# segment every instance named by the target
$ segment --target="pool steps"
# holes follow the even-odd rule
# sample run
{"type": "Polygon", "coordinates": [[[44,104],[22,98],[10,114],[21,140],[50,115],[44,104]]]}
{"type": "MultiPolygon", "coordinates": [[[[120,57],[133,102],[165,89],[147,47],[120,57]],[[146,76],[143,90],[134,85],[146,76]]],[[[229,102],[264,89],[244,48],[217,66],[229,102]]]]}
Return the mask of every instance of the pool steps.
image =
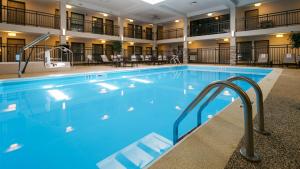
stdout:
{"type": "Polygon", "coordinates": [[[171,141],[164,137],[156,133],[150,133],[150,134],[135,142],[126,147],[101,161],[96,164],[99,169],[126,169],[130,168],[135,169],[140,169],[144,167],[160,156],[162,154],[168,150],[173,146],[172,141],[171,141]]]}

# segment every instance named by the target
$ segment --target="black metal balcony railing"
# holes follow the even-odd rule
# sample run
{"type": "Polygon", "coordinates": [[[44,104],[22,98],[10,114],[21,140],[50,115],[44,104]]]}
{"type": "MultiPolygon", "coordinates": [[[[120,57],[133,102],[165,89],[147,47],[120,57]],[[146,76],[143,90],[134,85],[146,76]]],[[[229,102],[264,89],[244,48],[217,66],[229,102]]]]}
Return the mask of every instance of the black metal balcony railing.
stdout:
{"type": "Polygon", "coordinates": [[[227,48],[206,48],[190,49],[188,50],[189,60],[190,63],[196,63],[215,64],[229,64],[230,62],[230,49],[229,47],[227,48]]]}
{"type": "Polygon", "coordinates": [[[274,45],[270,46],[246,48],[238,48],[236,51],[237,55],[236,56],[237,63],[242,64],[249,64],[257,62],[258,59],[260,54],[267,54],[269,62],[271,60],[274,65],[279,65],[283,64],[284,57],[285,57],[287,53],[293,54],[294,55],[298,57],[300,57],[300,49],[294,48],[292,48],[292,45],[274,45]]]}
{"type": "Polygon", "coordinates": [[[200,26],[199,25],[191,27],[190,36],[200,36],[204,35],[217,34],[230,32],[230,22],[228,19],[227,21],[215,22],[204,24],[200,26]]]}
{"type": "Polygon", "coordinates": [[[141,55],[145,56],[147,55],[156,56],[156,51],[154,50],[149,50],[135,51],[136,52],[132,51],[131,51],[127,49],[123,49],[124,58],[130,59],[129,58],[133,55],[139,56],[141,55]]]}
{"type": "Polygon", "coordinates": [[[190,63],[194,63],[215,64],[229,64],[230,62],[230,52],[234,50],[236,59],[237,64],[253,64],[257,63],[260,54],[267,54],[268,59],[270,62],[271,60],[274,65],[281,65],[283,64],[283,60],[287,53],[290,53],[296,56],[300,57],[300,49],[294,48],[293,49],[291,45],[274,45],[270,46],[258,47],[236,48],[232,48],[228,47],[224,48],[204,48],[190,49],[188,50],[189,60],[190,63]]]}
{"type": "Polygon", "coordinates": [[[119,36],[119,26],[110,24],[105,24],[100,22],[87,20],[83,20],[72,18],[68,18],[67,21],[67,29],[73,31],[82,32],[86,32],[98,34],[115,36],[119,36]]]}
{"type": "Polygon", "coordinates": [[[59,29],[60,27],[60,17],[56,15],[48,13],[31,10],[17,8],[4,6],[1,6],[1,13],[0,22],[4,22],[9,24],[28,25],[32,26],[50,28],[59,29]]]}
{"type": "Polygon", "coordinates": [[[183,29],[184,28],[178,28],[174,29],[171,29],[162,31],[158,31],[157,34],[157,40],[169,39],[178,38],[182,38],[184,36],[183,29]]]}
{"type": "Polygon", "coordinates": [[[239,19],[238,18],[236,27],[237,31],[242,31],[253,30],[271,28],[276,27],[293,25],[300,24],[300,9],[295,9],[297,10],[291,10],[273,13],[266,14],[253,17],[239,19]]]}
{"type": "Polygon", "coordinates": [[[147,32],[146,30],[132,29],[127,28],[129,27],[124,27],[124,37],[139,39],[153,40],[153,32],[147,32]]]}

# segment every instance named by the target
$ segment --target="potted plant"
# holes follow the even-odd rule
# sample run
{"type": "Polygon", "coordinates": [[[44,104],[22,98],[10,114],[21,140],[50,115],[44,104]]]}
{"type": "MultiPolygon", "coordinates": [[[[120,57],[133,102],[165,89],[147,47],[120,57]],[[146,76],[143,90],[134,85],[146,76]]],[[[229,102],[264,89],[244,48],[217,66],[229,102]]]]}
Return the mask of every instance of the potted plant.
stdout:
{"type": "Polygon", "coordinates": [[[116,55],[121,54],[122,49],[122,45],[120,41],[114,41],[112,45],[113,47],[113,51],[115,56],[116,55]]]}
{"type": "Polygon", "coordinates": [[[300,48],[300,33],[293,33],[293,31],[290,37],[291,42],[292,44],[292,48],[300,48]]]}

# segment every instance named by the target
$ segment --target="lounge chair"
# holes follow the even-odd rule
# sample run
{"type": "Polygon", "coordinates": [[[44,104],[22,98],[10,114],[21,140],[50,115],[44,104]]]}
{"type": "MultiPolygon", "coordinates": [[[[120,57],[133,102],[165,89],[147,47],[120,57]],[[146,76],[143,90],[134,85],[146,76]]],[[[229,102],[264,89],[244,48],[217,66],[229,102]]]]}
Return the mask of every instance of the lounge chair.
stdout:
{"type": "Polygon", "coordinates": [[[130,58],[130,61],[133,62],[138,62],[138,59],[136,55],[132,55],[130,58]]]}
{"type": "Polygon", "coordinates": [[[267,65],[272,66],[273,64],[274,63],[270,60],[269,59],[268,54],[262,53],[261,55],[260,53],[257,61],[256,64],[267,65]]]}
{"type": "Polygon", "coordinates": [[[287,53],[284,58],[283,61],[283,65],[287,65],[285,66],[292,65],[297,65],[299,61],[298,61],[297,57],[293,54],[289,53],[287,53]]]}
{"type": "Polygon", "coordinates": [[[102,63],[107,64],[113,64],[113,62],[112,61],[108,59],[106,55],[101,55],[102,63]]]}

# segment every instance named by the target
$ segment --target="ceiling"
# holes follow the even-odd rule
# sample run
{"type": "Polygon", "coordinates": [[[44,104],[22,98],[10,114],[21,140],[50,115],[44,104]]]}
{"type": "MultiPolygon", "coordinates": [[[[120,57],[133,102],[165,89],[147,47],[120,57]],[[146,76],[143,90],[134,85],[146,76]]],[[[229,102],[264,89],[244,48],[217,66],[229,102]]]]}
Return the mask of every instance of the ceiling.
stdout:
{"type": "Polygon", "coordinates": [[[189,17],[216,11],[228,9],[232,5],[237,5],[240,3],[247,4],[256,2],[261,0],[166,0],[158,4],[152,5],[140,0],[66,0],[69,4],[86,8],[119,16],[122,16],[136,20],[149,23],[160,23],[169,21],[175,19],[181,18],[187,16],[189,17]]]}

